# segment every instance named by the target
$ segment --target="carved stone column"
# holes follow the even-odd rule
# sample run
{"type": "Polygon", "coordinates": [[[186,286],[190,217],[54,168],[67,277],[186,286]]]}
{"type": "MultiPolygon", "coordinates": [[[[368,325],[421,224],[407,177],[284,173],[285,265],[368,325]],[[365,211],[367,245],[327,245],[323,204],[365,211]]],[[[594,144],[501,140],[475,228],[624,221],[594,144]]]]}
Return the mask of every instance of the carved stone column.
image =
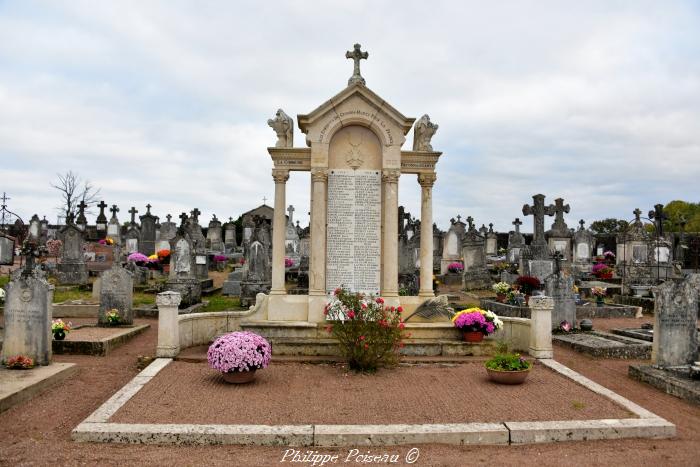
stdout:
{"type": "Polygon", "coordinates": [[[400,175],[400,170],[396,169],[386,170],[382,174],[384,197],[384,222],[383,227],[384,231],[383,252],[383,272],[382,295],[386,297],[398,297],[398,183],[400,175]]]}
{"type": "Polygon", "coordinates": [[[167,291],[156,295],[156,303],[158,307],[158,339],[156,356],[160,358],[164,357],[171,358],[177,356],[180,351],[178,315],[178,307],[181,302],[181,296],[179,292],[167,291]]]}
{"type": "Polygon", "coordinates": [[[273,221],[272,267],[272,272],[271,295],[281,295],[286,294],[285,283],[285,269],[284,265],[286,224],[285,220],[286,198],[286,183],[289,178],[289,171],[285,169],[273,169],[272,174],[275,185],[274,214],[273,221]]]}
{"type": "Polygon", "coordinates": [[[418,181],[421,187],[421,194],[420,261],[420,279],[419,296],[427,298],[434,296],[432,284],[433,272],[433,239],[432,192],[432,188],[436,178],[436,173],[418,174],[418,181]]]}
{"type": "Polygon", "coordinates": [[[325,295],[326,281],[325,275],[326,265],[326,245],[327,189],[328,173],[327,169],[317,169],[311,169],[312,189],[311,222],[311,239],[309,274],[309,295],[325,295]]]}
{"type": "Polygon", "coordinates": [[[554,307],[554,302],[551,297],[541,296],[531,296],[529,302],[529,306],[531,311],[530,330],[529,355],[539,359],[553,358],[552,333],[552,314],[554,307]]]}

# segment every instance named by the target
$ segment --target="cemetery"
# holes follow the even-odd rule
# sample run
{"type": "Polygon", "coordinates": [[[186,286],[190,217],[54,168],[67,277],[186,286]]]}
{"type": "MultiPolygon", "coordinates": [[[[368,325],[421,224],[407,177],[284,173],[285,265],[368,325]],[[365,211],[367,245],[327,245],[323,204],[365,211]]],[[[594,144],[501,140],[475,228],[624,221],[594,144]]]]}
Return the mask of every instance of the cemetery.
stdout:
{"type": "MultiPolygon", "coordinates": [[[[700,452],[700,235],[678,211],[678,201],[648,205],[646,197],[627,203],[618,220],[591,218],[590,199],[536,180],[523,199],[488,208],[507,212],[507,224],[474,208],[474,200],[445,195],[437,187],[451,177],[457,155],[441,147],[448,113],[432,122],[431,99],[417,100],[425,109],[411,117],[400,111],[401,97],[385,87],[381,96],[369,87],[365,73],[370,55],[359,43],[324,65],[353,70],[346,83],[323,83],[336,94],[291,96],[253,129],[268,139],[246,163],[264,167],[271,178],[251,180],[263,201],[248,198],[226,211],[200,200],[239,195],[236,186],[211,188],[205,195],[170,201],[160,193],[117,202],[113,180],[104,174],[104,194],[86,184],[78,197],[68,188],[79,180],[70,167],[59,174],[60,214],[53,223],[49,207],[38,202],[20,214],[4,191],[0,211],[0,464],[110,464],[263,465],[290,462],[314,463],[354,455],[356,463],[390,463],[381,457],[418,449],[423,465],[469,465],[501,458],[515,464],[542,455],[546,465],[625,464],[639,451],[643,463],[691,464],[700,452]],[[307,194],[308,205],[291,204],[297,190],[307,194]],[[26,437],[42,447],[32,455],[26,437]]],[[[173,171],[182,186],[202,175],[173,171]]],[[[488,195],[498,199],[510,188],[487,186],[488,195]]]]}

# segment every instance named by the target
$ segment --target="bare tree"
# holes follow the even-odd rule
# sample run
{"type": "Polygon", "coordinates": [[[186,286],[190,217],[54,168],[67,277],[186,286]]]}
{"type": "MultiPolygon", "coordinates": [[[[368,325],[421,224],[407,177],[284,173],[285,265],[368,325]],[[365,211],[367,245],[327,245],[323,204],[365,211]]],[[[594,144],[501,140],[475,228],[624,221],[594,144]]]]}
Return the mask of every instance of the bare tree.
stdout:
{"type": "Polygon", "coordinates": [[[78,212],[78,207],[81,201],[88,206],[96,204],[100,193],[100,189],[93,186],[89,180],[84,180],[78,175],[71,170],[64,174],[57,174],[58,179],[57,183],[50,185],[61,193],[61,203],[56,209],[63,214],[67,218],[71,215],[75,218],[78,212]]]}

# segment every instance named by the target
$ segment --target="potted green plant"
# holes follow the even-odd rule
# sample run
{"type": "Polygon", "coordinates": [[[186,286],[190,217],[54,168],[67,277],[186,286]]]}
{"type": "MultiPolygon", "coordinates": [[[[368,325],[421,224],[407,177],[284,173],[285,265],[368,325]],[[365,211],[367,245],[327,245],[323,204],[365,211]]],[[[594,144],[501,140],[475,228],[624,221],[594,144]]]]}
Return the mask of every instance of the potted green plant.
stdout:
{"type": "Polygon", "coordinates": [[[499,353],[485,363],[485,367],[490,380],[500,384],[521,384],[527,379],[533,364],[529,362],[518,353],[511,353],[507,352],[499,353]]]}
{"type": "Polygon", "coordinates": [[[64,340],[67,333],[71,331],[72,323],[66,323],[60,319],[53,319],[51,327],[52,332],[54,340],[64,340]]]}

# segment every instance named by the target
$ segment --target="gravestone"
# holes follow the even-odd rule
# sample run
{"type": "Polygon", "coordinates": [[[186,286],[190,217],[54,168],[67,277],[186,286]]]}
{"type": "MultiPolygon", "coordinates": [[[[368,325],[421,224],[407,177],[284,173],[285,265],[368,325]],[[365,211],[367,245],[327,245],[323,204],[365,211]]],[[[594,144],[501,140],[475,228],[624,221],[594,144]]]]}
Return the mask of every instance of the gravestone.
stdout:
{"type": "Polygon", "coordinates": [[[259,293],[268,293],[271,286],[271,275],[270,252],[271,247],[270,228],[267,220],[259,216],[253,216],[253,221],[254,227],[247,250],[246,261],[246,265],[248,269],[247,274],[241,285],[241,306],[248,306],[254,302],[255,296],[259,293]]]}
{"type": "Polygon", "coordinates": [[[10,265],[14,264],[15,243],[13,237],[8,236],[0,231],[0,265],[10,265]]]}
{"type": "Polygon", "coordinates": [[[88,280],[88,271],[85,263],[83,249],[84,244],[83,233],[73,222],[69,216],[68,222],[59,232],[63,243],[61,254],[61,261],[57,268],[57,277],[60,284],[86,284],[88,280]]]}
{"type": "Polygon", "coordinates": [[[113,239],[116,245],[121,245],[121,227],[118,220],[117,216],[117,212],[119,212],[117,205],[113,205],[110,209],[112,215],[108,223],[107,228],[107,236],[113,239]]]}
{"type": "Polygon", "coordinates": [[[652,363],[658,367],[664,368],[689,365],[698,360],[698,333],[697,329],[698,307],[700,296],[700,274],[691,274],[682,280],[669,280],[653,289],[655,299],[654,322],[654,332],[652,352],[652,363]]]}
{"type": "Polygon", "coordinates": [[[43,273],[34,267],[33,261],[28,258],[25,269],[15,271],[6,287],[6,293],[4,313],[4,336],[0,361],[19,355],[31,357],[37,365],[47,365],[51,364],[52,348],[51,319],[54,287],[46,281],[43,273]]]}
{"type": "Polygon", "coordinates": [[[572,235],[567,225],[564,220],[563,215],[570,212],[570,207],[567,203],[565,206],[563,198],[556,198],[554,208],[555,220],[551,228],[547,233],[547,239],[550,252],[551,251],[558,251],[562,253],[564,261],[571,261],[571,237],[572,235]]]}
{"type": "Polygon", "coordinates": [[[584,227],[585,223],[583,219],[579,221],[580,226],[574,235],[573,242],[573,263],[575,274],[589,273],[591,271],[592,263],[592,254],[594,241],[595,239],[592,233],[584,227]]]}
{"type": "Polygon", "coordinates": [[[181,215],[182,223],[176,234],[176,236],[170,240],[170,267],[169,278],[166,284],[166,290],[177,292],[181,294],[182,300],[180,304],[180,308],[185,308],[200,302],[201,300],[201,284],[196,275],[196,266],[195,262],[196,254],[193,243],[186,228],[187,222],[187,217],[184,213],[181,215]]]}
{"type": "Polygon", "coordinates": [[[203,280],[208,279],[208,263],[209,261],[206,252],[206,239],[199,224],[198,219],[201,212],[198,208],[194,208],[191,212],[186,224],[186,230],[190,237],[195,253],[195,273],[196,277],[203,280]]]}
{"type": "Polygon", "coordinates": [[[85,209],[89,206],[82,199],[78,206],[78,213],[76,221],[75,219],[75,224],[81,231],[85,232],[87,225],[87,220],[85,216],[85,209]]]}
{"type": "Polygon", "coordinates": [[[98,215],[96,219],[96,230],[98,239],[104,239],[107,235],[107,229],[108,221],[104,212],[106,207],[108,206],[104,201],[100,201],[100,203],[96,205],[100,210],[98,215]]]}
{"type": "Polygon", "coordinates": [[[486,255],[494,256],[498,254],[497,241],[497,235],[493,229],[493,223],[489,223],[489,228],[486,234],[486,255]]]}
{"type": "Polygon", "coordinates": [[[485,239],[474,227],[472,223],[472,218],[468,217],[469,228],[464,237],[462,244],[462,256],[464,261],[463,282],[463,290],[469,290],[488,288],[491,284],[490,276],[486,267],[485,244],[485,239]]]}
{"type": "Polygon", "coordinates": [[[521,252],[521,269],[525,275],[535,276],[542,281],[554,271],[544,231],[544,215],[550,216],[554,215],[556,206],[552,205],[546,206],[544,203],[545,196],[541,194],[533,195],[533,202],[532,206],[525,204],[522,210],[524,216],[533,215],[533,220],[534,230],[532,243],[521,252]]]}
{"type": "Polygon", "coordinates": [[[521,249],[525,247],[525,239],[520,230],[520,226],[522,223],[519,218],[516,218],[512,224],[515,226],[515,231],[509,232],[507,250],[507,261],[511,263],[516,264],[520,262],[520,255],[521,249]]]}
{"type": "Polygon", "coordinates": [[[141,225],[140,232],[140,236],[139,251],[147,256],[155,254],[156,226],[158,218],[151,213],[150,210],[152,206],[147,203],[147,212],[142,216],[140,216],[141,225]]]}
{"type": "Polygon", "coordinates": [[[172,216],[169,213],[166,217],[167,221],[160,224],[159,234],[158,239],[156,242],[156,252],[163,250],[170,250],[170,240],[176,236],[177,230],[177,224],[171,221],[172,216]]]}
{"type": "Polygon", "coordinates": [[[137,226],[133,225],[129,225],[128,229],[125,235],[125,249],[127,254],[139,252],[140,248],[140,232],[137,226]]]}
{"type": "Polygon", "coordinates": [[[244,273],[240,268],[228,274],[227,280],[223,282],[222,291],[222,295],[235,296],[241,296],[241,283],[243,279],[244,273]]]}
{"type": "Polygon", "coordinates": [[[41,236],[41,223],[38,215],[34,214],[30,220],[28,231],[28,237],[38,242],[41,236]]]}
{"type": "Polygon", "coordinates": [[[635,218],[625,231],[619,234],[617,238],[617,253],[616,257],[617,267],[617,272],[623,277],[624,293],[629,293],[629,286],[636,285],[653,285],[652,270],[650,262],[650,258],[653,254],[650,237],[641,219],[641,210],[637,208],[633,211],[635,218]]]}
{"type": "Polygon", "coordinates": [[[576,306],[574,293],[573,289],[574,285],[574,278],[570,275],[565,273],[561,268],[562,253],[558,251],[555,254],[555,272],[544,279],[545,288],[545,294],[553,299],[554,304],[554,308],[552,312],[552,328],[557,329],[564,320],[573,326],[576,324],[576,306]]]}
{"type": "Polygon", "coordinates": [[[100,303],[98,315],[98,325],[104,326],[109,324],[106,318],[106,313],[113,309],[117,309],[121,319],[121,324],[133,325],[133,278],[132,273],[122,267],[119,262],[115,262],[112,267],[102,273],[100,281],[100,303]]]}
{"type": "Polygon", "coordinates": [[[230,253],[234,251],[237,246],[236,231],[236,225],[231,216],[228,221],[223,225],[224,235],[224,244],[226,253],[230,253]]]}
{"type": "Polygon", "coordinates": [[[465,224],[461,220],[461,216],[458,215],[456,221],[454,218],[450,220],[451,225],[444,237],[443,244],[442,255],[440,265],[440,274],[447,274],[449,264],[454,262],[461,261],[461,247],[465,232],[465,224]]]}
{"type": "Polygon", "coordinates": [[[210,250],[219,253],[224,251],[224,243],[222,233],[222,226],[221,222],[217,218],[214,213],[213,217],[208,226],[207,234],[206,239],[206,244],[210,250]]]}

